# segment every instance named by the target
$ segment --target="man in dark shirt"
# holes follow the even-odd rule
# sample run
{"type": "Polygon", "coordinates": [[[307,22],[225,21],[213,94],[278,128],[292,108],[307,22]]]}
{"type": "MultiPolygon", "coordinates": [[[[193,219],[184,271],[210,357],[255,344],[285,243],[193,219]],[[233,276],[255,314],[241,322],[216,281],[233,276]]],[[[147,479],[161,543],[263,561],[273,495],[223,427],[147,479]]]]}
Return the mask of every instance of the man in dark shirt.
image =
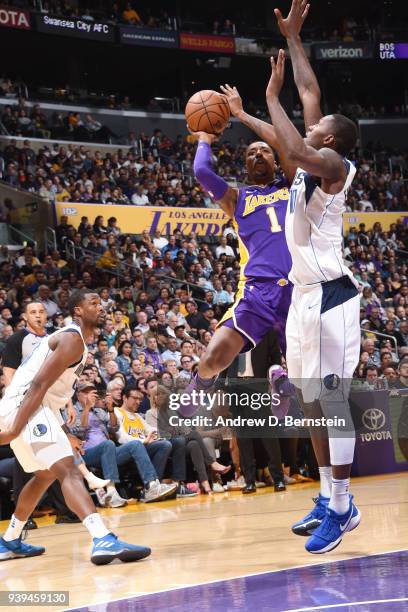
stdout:
{"type": "Polygon", "coordinates": [[[186,308],[189,314],[186,316],[186,320],[191,329],[195,329],[196,331],[200,327],[199,323],[203,320],[203,315],[198,312],[198,308],[196,302],[190,299],[186,304],[186,308]]]}

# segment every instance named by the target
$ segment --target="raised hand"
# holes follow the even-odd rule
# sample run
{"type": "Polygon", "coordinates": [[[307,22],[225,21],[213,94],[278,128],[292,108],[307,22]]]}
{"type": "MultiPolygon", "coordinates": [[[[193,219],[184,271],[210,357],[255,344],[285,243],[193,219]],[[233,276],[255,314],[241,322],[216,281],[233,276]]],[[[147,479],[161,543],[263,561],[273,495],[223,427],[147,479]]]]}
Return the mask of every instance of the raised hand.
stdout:
{"type": "Polygon", "coordinates": [[[280,9],[274,9],[280,31],[285,38],[289,38],[298,36],[309,11],[310,5],[306,0],[292,0],[291,10],[286,18],[283,18],[280,9]]]}
{"type": "Polygon", "coordinates": [[[283,49],[280,49],[278,55],[276,63],[273,57],[270,58],[272,70],[272,72],[267,88],[266,92],[266,96],[267,100],[269,99],[278,98],[284,82],[285,68],[285,53],[283,49]]]}
{"type": "Polygon", "coordinates": [[[242,99],[236,87],[232,87],[226,83],[224,86],[220,86],[221,90],[227,98],[230,109],[232,115],[237,117],[243,110],[242,99]]]}
{"type": "Polygon", "coordinates": [[[190,140],[193,142],[197,142],[199,141],[206,142],[211,145],[214,142],[219,138],[219,135],[207,133],[202,131],[194,132],[187,126],[187,128],[191,136],[190,135],[190,140]]]}

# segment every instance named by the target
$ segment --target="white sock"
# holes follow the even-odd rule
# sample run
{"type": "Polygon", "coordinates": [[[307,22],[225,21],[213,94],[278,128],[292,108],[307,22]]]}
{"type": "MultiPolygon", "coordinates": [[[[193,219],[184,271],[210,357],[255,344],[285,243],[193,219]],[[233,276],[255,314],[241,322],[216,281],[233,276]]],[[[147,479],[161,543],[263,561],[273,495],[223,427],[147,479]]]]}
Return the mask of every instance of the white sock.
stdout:
{"type": "Polygon", "coordinates": [[[343,514],[347,512],[349,508],[349,491],[350,479],[336,479],[332,478],[332,488],[329,505],[329,508],[333,510],[339,514],[343,514]]]}
{"type": "Polygon", "coordinates": [[[330,498],[331,494],[332,478],[332,469],[330,465],[326,467],[319,467],[320,481],[320,494],[326,498],[330,498]]]}
{"type": "Polygon", "coordinates": [[[26,521],[22,521],[16,518],[14,514],[13,514],[10,521],[9,525],[3,537],[4,541],[11,541],[19,538],[25,525],[26,521]]]}
{"type": "Polygon", "coordinates": [[[90,472],[86,466],[85,463],[81,463],[77,464],[77,467],[81,473],[84,478],[87,479],[90,473],[90,472]]]}
{"type": "Polygon", "coordinates": [[[86,517],[83,521],[83,525],[87,528],[92,538],[101,538],[105,536],[110,533],[103,522],[102,519],[98,513],[92,513],[86,517]]]}
{"type": "Polygon", "coordinates": [[[112,495],[117,494],[117,491],[113,483],[111,481],[111,483],[107,485],[106,489],[107,493],[108,494],[112,496],[112,495]]]}

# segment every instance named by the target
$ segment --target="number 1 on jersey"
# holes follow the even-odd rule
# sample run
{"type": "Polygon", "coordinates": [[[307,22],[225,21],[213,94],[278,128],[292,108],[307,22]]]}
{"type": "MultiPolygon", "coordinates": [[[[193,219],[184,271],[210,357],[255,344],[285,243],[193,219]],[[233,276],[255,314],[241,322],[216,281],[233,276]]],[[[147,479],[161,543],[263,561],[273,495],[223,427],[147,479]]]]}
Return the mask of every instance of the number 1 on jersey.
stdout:
{"type": "Polygon", "coordinates": [[[278,221],[278,219],[275,210],[273,206],[271,206],[266,209],[266,212],[269,217],[271,224],[271,232],[274,233],[282,231],[282,228],[278,221]]]}

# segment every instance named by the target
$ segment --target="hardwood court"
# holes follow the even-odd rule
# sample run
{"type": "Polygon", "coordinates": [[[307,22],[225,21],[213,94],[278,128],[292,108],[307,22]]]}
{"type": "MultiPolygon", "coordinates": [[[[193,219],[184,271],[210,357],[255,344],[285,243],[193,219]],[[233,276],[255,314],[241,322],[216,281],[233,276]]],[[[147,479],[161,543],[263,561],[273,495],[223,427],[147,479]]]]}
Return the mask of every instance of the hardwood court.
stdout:
{"type": "MultiPolygon", "coordinates": [[[[89,562],[89,537],[82,525],[52,525],[52,519],[38,519],[40,528],[29,533],[29,542],[47,546],[46,555],[37,558],[8,561],[0,564],[0,590],[70,590],[70,608],[106,602],[132,595],[139,595],[240,576],[358,557],[407,548],[408,536],[408,474],[357,478],[353,482],[353,494],[362,513],[362,522],[356,531],[347,535],[339,547],[326,555],[312,556],[304,551],[304,538],[293,536],[289,526],[311,508],[311,497],[316,494],[317,484],[292,486],[284,493],[275,493],[270,489],[259,490],[255,495],[245,496],[238,492],[146,505],[141,503],[122,509],[102,511],[112,530],[128,541],[151,546],[153,551],[150,558],[135,564],[115,564],[97,568],[89,562]]],[[[0,526],[3,531],[7,523],[3,522],[0,526]]]]}

